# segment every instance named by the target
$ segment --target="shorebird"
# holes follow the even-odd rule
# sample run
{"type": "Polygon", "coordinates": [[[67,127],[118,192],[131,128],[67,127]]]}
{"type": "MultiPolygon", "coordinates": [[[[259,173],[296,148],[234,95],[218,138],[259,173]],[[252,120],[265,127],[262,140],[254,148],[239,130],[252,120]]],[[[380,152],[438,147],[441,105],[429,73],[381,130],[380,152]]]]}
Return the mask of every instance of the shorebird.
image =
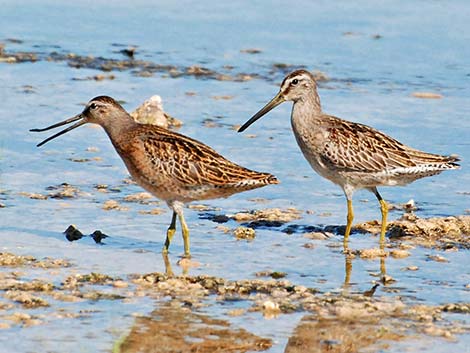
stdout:
{"type": "Polygon", "coordinates": [[[387,204],[377,190],[377,186],[386,186],[405,185],[421,178],[438,174],[445,170],[458,169],[459,158],[455,155],[445,156],[423,152],[407,146],[379,131],[369,126],[345,120],[323,113],[314,76],[306,70],[296,70],[285,77],[276,96],[242,126],[237,131],[241,132],[281,103],[292,100],[291,123],[298,145],[311,166],[317,173],[341,187],[347,199],[347,222],[344,237],[344,247],[346,251],[354,217],[352,201],[353,193],[358,189],[366,189],[374,193],[380,204],[382,218],[381,222],[380,243],[382,249],[384,245],[388,211],[387,204]]]}
{"type": "Polygon", "coordinates": [[[122,106],[112,98],[107,96],[99,96],[92,99],[80,114],[45,128],[29,130],[33,132],[45,131],[74,122],[76,123],[37,144],[39,147],[59,136],[87,123],[99,124],[105,130],[118,154],[122,159],[133,179],[143,188],[158,198],[165,201],[173,213],[162,252],[167,253],[176,228],[176,217],[180,220],[184,245],[184,257],[190,257],[189,231],[183,215],[183,205],[191,201],[227,197],[236,193],[261,187],[266,185],[279,183],[275,176],[250,170],[228,160],[207,145],[178,133],[153,125],[136,123],[122,106]]]}

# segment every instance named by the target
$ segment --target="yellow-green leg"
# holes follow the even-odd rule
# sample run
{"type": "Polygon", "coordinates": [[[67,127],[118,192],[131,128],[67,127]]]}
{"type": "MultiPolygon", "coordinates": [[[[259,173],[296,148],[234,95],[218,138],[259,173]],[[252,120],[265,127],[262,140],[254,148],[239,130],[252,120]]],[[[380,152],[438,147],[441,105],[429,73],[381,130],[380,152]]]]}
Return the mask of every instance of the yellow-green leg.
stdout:
{"type": "Polygon", "coordinates": [[[179,218],[182,229],[182,234],[184,245],[184,256],[185,258],[189,258],[191,257],[190,252],[189,230],[186,223],[182,212],[180,213],[179,214],[179,218]]]}
{"type": "Polygon", "coordinates": [[[173,211],[172,220],[168,229],[167,230],[167,234],[164,246],[162,250],[162,251],[164,254],[168,253],[169,247],[173,237],[176,230],[176,219],[177,215],[175,211],[174,213],[173,211]]]}
{"type": "Polygon", "coordinates": [[[379,243],[380,245],[380,249],[384,249],[385,243],[385,237],[387,224],[388,208],[386,201],[382,198],[378,191],[376,187],[375,187],[370,190],[375,194],[380,204],[382,217],[381,226],[381,230],[379,243]]]}
{"type": "Polygon", "coordinates": [[[384,278],[386,274],[385,257],[381,257],[380,260],[380,268],[381,278],[384,278]]]}
{"type": "Polygon", "coordinates": [[[385,245],[385,237],[387,225],[388,207],[386,202],[382,199],[380,200],[379,200],[381,208],[382,218],[381,229],[380,238],[379,245],[380,243],[380,248],[383,249],[385,245]]]}
{"type": "Polygon", "coordinates": [[[348,248],[348,241],[352,226],[353,218],[354,220],[354,215],[352,201],[351,199],[347,199],[347,206],[348,210],[347,217],[347,223],[345,232],[344,236],[343,245],[345,252],[348,248]]]}

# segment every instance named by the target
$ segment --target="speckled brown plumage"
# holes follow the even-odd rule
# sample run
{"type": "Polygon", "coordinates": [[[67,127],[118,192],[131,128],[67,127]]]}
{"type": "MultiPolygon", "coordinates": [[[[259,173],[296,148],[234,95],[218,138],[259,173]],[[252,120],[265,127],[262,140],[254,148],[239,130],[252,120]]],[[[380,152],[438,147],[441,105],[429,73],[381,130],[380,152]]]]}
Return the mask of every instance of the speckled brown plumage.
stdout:
{"type": "Polygon", "coordinates": [[[323,113],[314,77],[306,70],[297,70],[288,75],[283,81],[279,92],[272,100],[241,127],[238,131],[243,131],[249,126],[279,104],[286,101],[294,101],[291,117],[291,123],[298,145],[314,170],[324,177],[342,188],[348,201],[348,214],[345,235],[345,249],[353,220],[352,196],[356,189],[366,188],[375,194],[381,205],[382,216],[381,245],[384,245],[387,213],[387,206],[377,190],[378,186],[404,185],[424,177],[438,174],[445,170],[455,169],[459,168],[457,155],[445,156],[423,152],[410,147],[369,126],[348,121],[323,113]]]}
{"type": "Polygon", "coordinates": [[[159,127],[148,125],[141,125],[120,135],[118,139],[113,140],[114,146],[124,161],[134,179],[142,186],[161,199],[185,202],[231,196],[231,194],[256,188],[266,185],[279,183],[272,174],[256,172],[240,166],[228,160],[206,145],[185,136],[159,127]]]}
{"type": "Polygon", "coordinates": [[[43,129],[34,129],[30,131],[44,131],[76,121],[78,122],[64,130],[42,141],[38,146],[42,145],[54,138],[86,123],[93,123],[98,124],[104,128],[116,150],[124,162],[130,174],[139,185],[160,199],[164,200],[173,211],[172,221],[168,230],[164,250],[167,251],[175,231],[176,217],[179,217],[182,229],[186,256],[190,256],[189,233],[183,214],[183,204],[191,201],[227,197],[235,193],[253,189],[272,184],[277,184],[278,180],[272,174],[253,171],[238,165],[228,160],[209,147],[202,143],[178,133],[157,126],[136,123],[133,119],[113,98],[105,96],[99,96],[90,101],[81,114],[43,129]]]}

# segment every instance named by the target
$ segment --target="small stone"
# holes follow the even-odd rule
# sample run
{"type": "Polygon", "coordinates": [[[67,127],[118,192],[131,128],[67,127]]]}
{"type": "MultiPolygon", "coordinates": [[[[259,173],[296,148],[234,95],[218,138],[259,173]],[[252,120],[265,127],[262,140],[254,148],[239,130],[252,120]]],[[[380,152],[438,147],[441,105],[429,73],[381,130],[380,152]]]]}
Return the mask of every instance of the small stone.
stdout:
{"type": "Polygon", "coordinates": [[[407,212],[411,212],[417,210],[417,207],[414,200],[412,199],[411,199],[402,205],[403,209],[407,212]]]}
{"type": "Polygon", "coordinates": [[[110,237],[109,236],[103,233],[99,230],[95,230],[90,236],[94,239],[95,243],[100,244],[102,244],[102,240],[108,237],[110,237]]]}
{"type": "Polygon", "coordinates": [[[429,255],[426,257],[430,260],[438,262],[445,263],[449,262],[449,260],[444,257],[440,255],[429,255]]]}
{"type": "Polygon", "coordinates": [[[255,230],[251,228],[240,226],[241,227],[237,227],[233,232],[234,235],[237,239],[252,240],[255,238],[256,234],[255,235],[255,230]]]}
{"type": "Polygon", "coordinates": [[[263,302],[262,306],[263,312],[263,316],[267,319],[271,319],[277,317],[277,315],[281,312],[280,308],[278,304],[270,300],[267,300],[263,302]]]}
{"type": "Polygon", "coordinates": [[[37,193],[20,192],[20,195],[30,198],[30,199],[45,200],[49,197],[48,196],[37,193]]]}
{"type": "Polygon", "coordinates": [[[117,288],[126,288],[130,285],[126,282],[121,280],[117,280],[113,282],[113,286],[117,288]]]}
{"type": "Polygon", "coordinates": [[[419,270],[419,267],[417,266],[409,266],[405,268],[405,270],[410,271],[415,271],[419,270]]]}
{"type": "Polygon", "coordinates": [[[312,239],[317,240],[324,240],[329,238],[334,235],[333,234],[329,232],[310,232],[304,234],[304,238],[312,239]]]}
{"type": "Polygon", "coordinates": [[[234,96],[226,95],[218,95],[216,96],[212,96],[213,99],[218,100],[229,100],[233,99],[234,96]]]}
{"type": "Polygon", "coordinates": [[[444,97],[440,94],[431,92],[414,92],[413,91],[412,96],[416,98],[427,99],[440,99],[444,97]]]}
{"type": "Polygon", "coordinates": [[[248,48],[246,49],[241,49],[240,51],[241,53],[250,54],[258,54],[262,52],[262,50],[257,48],[248,48]]]}
{"type": "Polygon", "coordinates": [[[115,200],[107,200],[103,205],[102,209],[107,210],[112,210],[127,211],[128,209],[127,207],[123,207],[115,200]]]}
{"type": "Polygon", "coordinates": [[[145,210],[140,210],[139,212],[140,214],[153,215],[159,215],[166,212],[166,210],[161,208],[154,208],[152,209],[147,211],[145,210]]]}
{"type": "Polygon", "coordinates": [[[223,225],[219,225],[215,227],[217,228],[216,229],[223,232],[224,233],[228,233],[232,230],[228,227],[223,225]]]}
{"type": "Polygon", "coordinates": [[[409,256],[410,256],[410,254],[409,252],[405,250],[394,249],[390,251],[390,255],[394,258],[405,258],[409,256]]]}
{"type": "Polygon", "coordinates": [[[188,206],[188,208],[199,211],[220,211],[221,209],[217,207],[212,206],[203,204],[192,204],[188,206]]]}
{"type": "Polygon", "coordinates": [[[227,312],[227,316],[228,315],[232,317],[237,317],[242,315],[246,313],[246,310],[244,309],[238,308],[240,309],[233,309],[227,312]]]}
{"type": "Polygon", "coordinates": [[[376,248],[372,248],[370,249],[362,249],[358,251],[360,258],[367,259],[372,259],[380,257],[385,257],[388,255],[384,250],[376,248]]]}
{"type": "Polygon", "coordinates": [[[70,242],[75,241],[80,239],[84,236],[82,232],[76,228],[76,226],[72,224],[63,232],[65,235],[66,239],[70,241],[70,242]]]}
{"type": "Polygon", "coordinates": [[[124,197],[124,201],[129,202],[138,202],[144,200],[150,199],[153,197],[150,193],[146,192],[141,192],[139,193],[132,194],[124,197]]]}

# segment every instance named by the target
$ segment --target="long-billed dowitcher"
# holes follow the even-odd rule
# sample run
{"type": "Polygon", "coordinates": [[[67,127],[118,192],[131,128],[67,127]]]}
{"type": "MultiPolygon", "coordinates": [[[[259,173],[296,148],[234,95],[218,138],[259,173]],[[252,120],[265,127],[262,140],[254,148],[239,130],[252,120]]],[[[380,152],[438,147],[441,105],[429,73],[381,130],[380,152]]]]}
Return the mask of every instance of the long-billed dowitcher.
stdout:
{"type": "Polygon", "coordinates": [[[291,116],[291,123],[297,142],[305,157],[316,172],[325,178],[340,186],[343,190],[347,200],[348,215],[344,238],[344,246],[346,250],[354,216],[353,214],[352,197],[355,190],[366,189],[374,193],[380,203],[382,217],[380,239],[380,246],[384,247],[388,207],[376,188],[380,186],[405,185],[423,177],[434,175],[446,170],[459,168],[457,155],[445,156],[427,153],[409,147],[373,128],[365,125],[348,121],[323,113],[317,91],[317,84],[312,74],[304,70],[297,70],[286,76],[282,83],[278,94],[237,131],[242,132],[249,126],[278,105],[287,101],[294,101],[291,116]]]}
{"type": "Polygon", "coordinates": [[[71,118],[42,129],[33,129],[29,131],[39,132],[48,130],[77,121],[76,123],[39,143],[38,147],[59,136],[87,123],[94,123],[103,127],[134,180],[142,187],[158,198],[165,201],[173,213],[171,223],[168,229],[163,252],[167,252],[176,229],[176,217],[180,221],[184,243],[184,257],[190,257],[189,231],[183,215],[183,205],[190,201],[227,197],[236,193],[261,187],[270,184],[277,184],[278,180],[271,174],[253,171],[231,162],[206,145],[183,135],[154,125],[136,123],[120,104],[110,97],[100,96],[92,99],[81,113],[71,118]]]}

